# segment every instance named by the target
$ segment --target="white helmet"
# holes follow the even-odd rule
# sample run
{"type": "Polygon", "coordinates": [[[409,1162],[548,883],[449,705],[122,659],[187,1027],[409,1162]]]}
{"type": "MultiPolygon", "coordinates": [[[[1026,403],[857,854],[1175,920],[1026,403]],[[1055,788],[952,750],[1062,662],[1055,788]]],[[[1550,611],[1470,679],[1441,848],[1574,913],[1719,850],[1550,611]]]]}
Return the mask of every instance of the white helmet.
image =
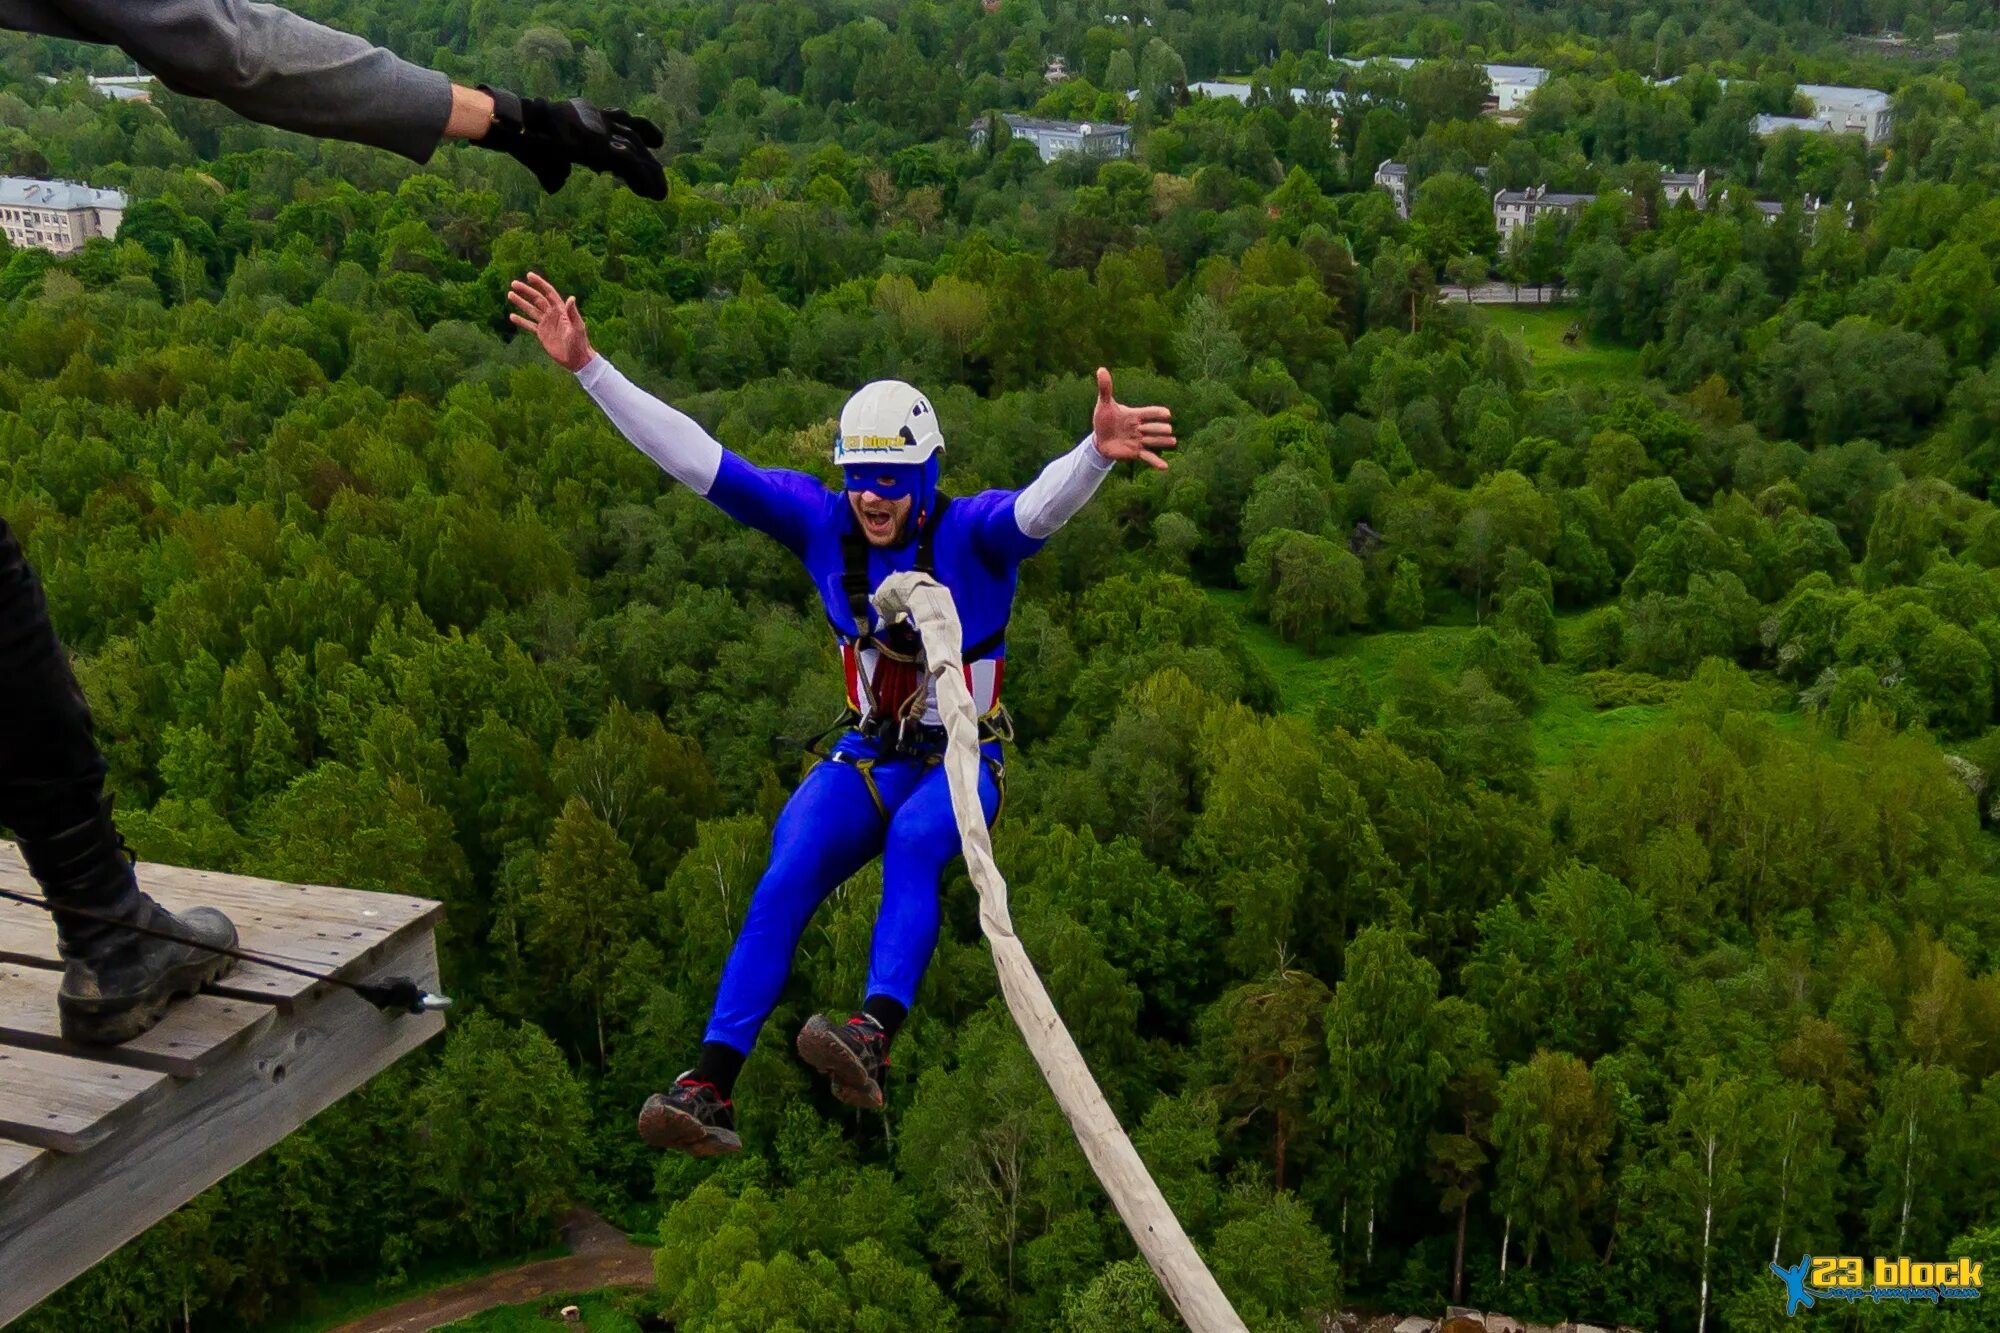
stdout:
{"type": "Polygon", "coordinates": [[[843,467],[923,463],[945,447],[931,400],[911,385],[897,380],[877,380],[857,391],[842,408],[834,451],[834,464],[843,467]]]}

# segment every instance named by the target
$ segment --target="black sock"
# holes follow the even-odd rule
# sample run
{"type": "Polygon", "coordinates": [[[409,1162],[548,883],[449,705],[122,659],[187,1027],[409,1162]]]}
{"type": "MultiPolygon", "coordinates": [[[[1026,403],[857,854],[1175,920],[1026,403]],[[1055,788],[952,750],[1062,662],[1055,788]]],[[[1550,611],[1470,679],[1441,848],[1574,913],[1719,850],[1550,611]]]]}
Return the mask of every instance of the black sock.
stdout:
{"type": "Polygon", "coordinates": [[[876,1021],[892,1041],[909,1013],[905,1006],[893,998],[880,995],[871,995],[864,1002],[862,1012],[876,1021]]]}
{"type": "Polygon", "coordinates": [[[720,1098],[726,1101],[732,1098],[734,1085],[746,1059],[746,1054],[726,1044],[711,1041],[704,1044],[696,1066],[688,1077],[712,1084],[720,1098]]]}

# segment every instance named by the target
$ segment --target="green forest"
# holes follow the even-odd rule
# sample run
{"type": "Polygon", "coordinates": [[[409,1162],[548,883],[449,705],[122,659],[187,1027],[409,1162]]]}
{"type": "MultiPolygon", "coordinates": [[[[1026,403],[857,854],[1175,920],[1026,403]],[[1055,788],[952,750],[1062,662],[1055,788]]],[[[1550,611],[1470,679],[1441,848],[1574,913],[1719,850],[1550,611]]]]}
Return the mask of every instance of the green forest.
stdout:
{"type": "MultiPolygon", "coordinates": [[[[298,7],[463,79],[629,107],[665,128],[670,195],[654,204],[585,172],[552,197],[500,155],[448,147],[428,165],[254,127],[207,102],[103,100],[80,76],[130,72],[117,52],[8,34],[0,43],[0,170],[122,188],[133,200],[115,241],[0,253],[0,511],[22,534],[96,713],[124,832],[144,860],[442,898],[449,1032],[52,1298],[23,1329],[274,1329],[329,1286],[395,1295],[430,1272],[544,1253],[565,1208],[583,1202],[657,1249],[657,1311],[687,1333],[936,1329],[1143,1333],[1176,1327],[1001,1005],[963,869],[948,875],[944,939],[896,1050],[885,1115],[840,1108],[790,1049],[806,1015],[859,1001],[880,878],[865,870],[822,909],[736,1095],[745,1152],[717,1163],[648,1152],[632,1130],[639,1104],[685,1069],[807,740],[841,713],[837,649],[787,553],[662,476],[506,318],[507,284],[533,268],[578,297],[600,351],[753,460],[833,475],[827,445],[845,396],[874,377],[910,379],[936,401],[952,492],[1022,484],[1087,430],[1099,364],[1127,401],[1169,404],[1182,440],[1169,472],[1124,468],[1024,571],[1009,638],[1009,799],[993,836],[1027,949],[1145,1160],[1250,1328],[1311,1331],[1336,1308],[1440,1314],[1446,1304],[1660,1331],[1786,1327],[1773,1261],[1809,1253],[2000,1259],[2000,49],[2000,18],[1971,0],[1353,0],[1155,0],[778,0],[316,0],[298,7]],[[1798,82],[1866,84],[1895,94],[1891,136],[1751,136],[1751,116],[1797,110],[1798,82]],[[1133,156],[1041,159],[1000,112],[1130,123],[1133,156]],[[1598,197],[1501,242],[1491,191],[1540,184],[1598,197]],[[1517,124],[1487,116],[1477,60],[1552,69],[1517,124]],[[1557,310],[1475,307],[1448,297],[1485,279],[1573,288],[1557,310]],[[1709,172],[1710,208],[1664,204],[1660,170],[1709,172]],[[1410,164],[1410,218],[1371,182],[1386,158],[1410,164]],[[1216,77],[1250,82],[1247,101],[1184,95],[1216,77]]],[[[1985,1301],[1964,1312],[1864,1303],[1812,1315],[1844,1326],[2000,1325],[1985,1301]]]]}

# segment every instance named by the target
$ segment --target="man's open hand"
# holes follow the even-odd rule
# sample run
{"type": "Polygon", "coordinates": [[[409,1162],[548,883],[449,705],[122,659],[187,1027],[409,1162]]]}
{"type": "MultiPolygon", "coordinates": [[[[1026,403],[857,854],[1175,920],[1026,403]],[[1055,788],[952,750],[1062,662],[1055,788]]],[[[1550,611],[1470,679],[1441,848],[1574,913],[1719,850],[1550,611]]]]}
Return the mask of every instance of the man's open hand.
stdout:
{"type": "Polygon", "coordinates": [[[1119,461],[1142,460],[1157,470],[1166,470],[1169,466],[1155,451],[1173,448],[1176,444],[1170,409],[1163,406],[1129,407],[1113,399],[1112,377],[1107,369],[1100,367],[1096,372],[1098,395],[1093,414],[1094,445],[1102,456],[1119,461]]]}
{"type": "Polygon", "coordinates": [[[510,285],[509,300],[517,309],[510,313],[510,320],[516,325],[533,333],[551,358],[572,372],[580,371],[594,354],[574,297],[565,298],[541,275],[533,271],[510,285]]]}

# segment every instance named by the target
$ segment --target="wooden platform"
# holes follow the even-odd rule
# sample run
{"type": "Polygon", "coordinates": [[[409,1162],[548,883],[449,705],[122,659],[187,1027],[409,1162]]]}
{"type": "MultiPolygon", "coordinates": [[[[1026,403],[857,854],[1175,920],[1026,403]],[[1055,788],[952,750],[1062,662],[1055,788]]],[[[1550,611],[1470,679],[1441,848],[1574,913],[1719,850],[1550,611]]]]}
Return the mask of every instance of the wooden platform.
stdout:
{"type": "MultiPolygon", "coordinates": [[[[39,909],[0,900],[0,1325],[4,1325],[443,1029],[443,1015],[386,1015],[347,990],[245,963],[209,992],[174,1007],[159,1027],[132,1043],[108,1050],[71,1047],[60,1038],[54,999],[61,970],[51,920],[39,909]]],[[[427,989],[439,989],[434,931],[442,906],[429,900],[141,864],[140,883],[170,910],[208,904],[231,914],[246,950],[352,980],[408,976],[427,989]]],[[[0,888],[38,894],[12,845],[0,841],[0,888]]]]}

